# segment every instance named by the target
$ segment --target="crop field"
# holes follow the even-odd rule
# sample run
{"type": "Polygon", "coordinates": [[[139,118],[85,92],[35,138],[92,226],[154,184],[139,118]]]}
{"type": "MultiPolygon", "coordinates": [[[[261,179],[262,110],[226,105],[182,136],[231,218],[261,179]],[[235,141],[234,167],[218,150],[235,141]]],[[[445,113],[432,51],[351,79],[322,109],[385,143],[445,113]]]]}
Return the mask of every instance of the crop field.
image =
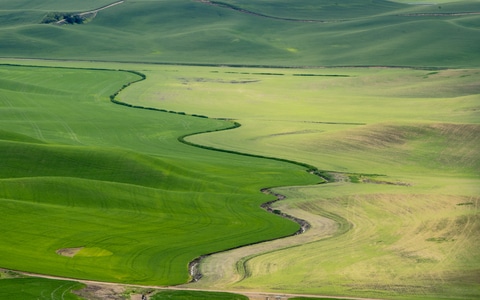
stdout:
{"type": "Polygon", "coordinates": [[[70,282],[36,278],[17,278],[15,279],[4,279],[0,280],[0,299],[19,299],[26,300],[49,299],[79,300],[83,299],[70,292],[83,287],[81,284],[74,282],[70,282]]]}
{"type": "Polygon", "coordinates": [[[139,79],[137,75],[124,72],[18,67],[1,67],[2,80],[7,83],[2,90],[2,162],[1,169],[2,227],[7,228],[1,241],[2,266],[25,271],[108,281],[159,284],[178,284],[188,280],[187,264],[200,255],[281,236],[293,234],[299,225],[259,209],[260,204],[273,198],[258,192],[262,188],[294,181],[298,183],[322,181],[317,177],[310,175],[301,167],[285,163],[226,154],[210,155],[210,151],[197,149],[177,142],[178,134],[230,126],[224,122],[160,112],[135,109],[112,104],[107,97],[126,82],[139,79]],[[59,255],[60,250],[74,248],[78,251],[66,256],[59,255]],[[225,232],[231,232],[231,242],[226,237],[225,232]],[[175,163],[183,155],[182,162],[175,163]]]}
{"type": "Polygon", "coordinates": [[[154,300],[174,299],[183,300],[195,299],[204,300],[247,300],[249,299],[245,296],[229,293],[202,292],[194,291],[185,291],[181,292],[175,291],[163,291],[156,294],[151,298],[154,300]]]}
{"type": "Polygon", "coordinates": [[[387,1],[370,1],[358,0],[341,3],[325,0],[279,1],[222,1],[223,5],[214,5],[208,1],[179,0],[159,1],[130,0],[98,13],[94,19],[80,25],[62,26],[41,23],[42,19],[50,12],[75,12],[90,10],[94,2],[101,8],[107,1],[67,1],[51,0],[32,5],[32,1],[0,1],[0,56],[14,58],[33,58],[97,60],[140,62],[158,62],[204,64],[268,65],[277,66],[356,66],[360,65],[469,67],[480,65],[478,55],[480,14],[477,1],[442,3],[440,9],[438,5],[412,5],[387,1]]]}
{"type": "Polygon", "coordinates": [[[478,113],[480,72],[475,69],[433,71],[409,69],[344,68],[299,70],[283,69],[255,69],[179,67],[164,67],[162,72],[145,72],[152,80],[138,83],[121,94],[122,99],[138,104],[175,110],[187,110],[194,107],[196,112],[216,117],[234,118],[243,125],[238,129],[192,136],[186,140],[212,147],[296,160],[337,172],[342,183],[302,187],[276,188],[276,192],[287,196],[287,200],[280,202],[278,209],[297,215],[308,212],[304,217],[313,224],[318,223],[318,232],[329,230],[324,217],[333,218],[346,233],[336,237],[335,231],[327,233],[328,240],[320,234],[312,234],[312,238],[298,237],[300,246],[285,242],[283,251],[273,250],[280,245],[251,247],[209,257],[203,266],[205,277],[193,286],[242,289],[285,290],[321,294],[348,295],[349,291],[367,297],[387,297],[410,298],[414,295],[434,299],[442,295],[456,295],[461,298],[470,298],[478,294],[478,239],[479,169],[480,127],[478,113]],[[229,257],[236,257],[229,269],[224,266],[229,257]]]}
{"type": "Polygon", "coordinates": [[[149,299],[260,299],[282,297],[293,299],[351,298],[400,299],[478,299],[480,295],[480,112],[480,6],[477,1],[340,1],[314,0],[236,1],[145,0],[109,1],[4,1],[0,1],[0,256],[0,299],[102,299],[112,297],[136,300],[147,290],[149,299]],[[45,19],[60,16],[72,17],[91,10],[77,24],[45,24],[45,19]],[[112,290],[96,293],[103,281],[112,290]],[[159,288],[176,285],[175,291],[159,288]]]}

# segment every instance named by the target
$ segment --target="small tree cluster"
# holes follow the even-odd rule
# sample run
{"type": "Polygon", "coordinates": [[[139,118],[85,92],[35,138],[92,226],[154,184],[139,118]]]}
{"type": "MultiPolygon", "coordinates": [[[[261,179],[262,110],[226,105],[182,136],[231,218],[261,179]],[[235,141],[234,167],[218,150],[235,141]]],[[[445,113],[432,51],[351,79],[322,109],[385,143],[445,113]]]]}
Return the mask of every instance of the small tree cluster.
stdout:
{"type": "Polygon", "coordinates": [[[51,12],[53,13],[48,13],[44,18],[41,23],[47,24],[52,23],[56,23],[63,20],[67,23],[70,24],[81,24],[84,22],[84,18],[78,14],[71,13],[51,12]]]}
{"type": "Polygon", "coordinates": [[[65,21],[69,24],[81,24],[85,21],[84,20],[80,15],[76,14],[77,15],[68,15],[65,17],[65,21]]]}

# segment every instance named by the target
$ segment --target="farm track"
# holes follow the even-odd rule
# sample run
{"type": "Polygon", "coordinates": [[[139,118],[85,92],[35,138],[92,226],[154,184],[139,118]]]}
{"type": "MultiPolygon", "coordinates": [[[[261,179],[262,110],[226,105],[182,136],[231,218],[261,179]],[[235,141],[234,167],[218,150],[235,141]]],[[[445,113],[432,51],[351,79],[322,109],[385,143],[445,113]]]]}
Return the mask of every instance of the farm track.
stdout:
{"type": "Polygon", "coordinates": [[[94,13],[98,13],[99,11],[107,9],[112,7],[123,3],[124,1],[125,0],[121,0],[116,2],[115,2],[105,6],[93,10],[80,13],[79,15],[84,15],[94,13]]]}
{"type": "Polygon", "coordinates": [[[244,9],[231,5],[225,3],[207,0],[195,0],[198,2],[213,6],[229,9],[242,13],[251,15],[259,17],[267,18],[277,20],[287,21],[291,22],[314,23],[334,23],[346,21],[346,20],[325,20],[303,19],[298,19],[279,17],[266,15],[264,14],[258,13],[244,9]]]}
{"type": "MultiPolygon", "coordinates": [[[[124,3],[124,0],[120,0],[120,1],[115,2],[99,8],[92,10],[84,12],[79,13],[76,15],[81,16],[85,16],[91,14],[94,18],[98,12],[112,7],[120,4],[124,3]]],[[[66,19],[63,19],[58,21],[54,24],[61,25],[66,23],[66,19]]]]}
{"type": "Polygon", "coordinates": [[[401,14],[396,16],[418,17],[422,17],[424,16],[429,17],[433,16],[434,17],[441,17],[460,16],[479,15],[480,13],[480,12],[460,12],[456,13],[419,13],[401,14]]]}
{"type": "MultiPolygon", "coordinates": [[[[124,299],[123,292],[127,289],[143,289],[148,290],[150,294],[156,291],[189,291],[231,293],[245,295],[251,300],[278,299],[288,299],[294,297],[300,297],[336,299],[361,300],[381,300],[381,298],[341,297],[343,296],[316,295],[262,292],[249,292],[234,290],[225,290],[203,289],[190,288],[170,286],[153,286],[129,284],[124,284],[108,282],[101,282],[89,280],[84,280],[72,278],[54,276],[24,272],[16,272],[24,276],[48,279],[66,281],[71,281],[81,283],[87,286],[86,289],[90,288],[96,291],[94,297],[100,297],[95,299],[124,299]]],[[[51,299],[56,299],[53,294],[51,299]]]]}
{"type": "MultiPolygon", "coordinates": [[[[341,22],[350,21],[354,19],[337,19],[327,20],[305,19],[299,19],[280,17],[272,16],[259,13],[241,8],[236,6],[221,2],[206,0],[194,0],[197,2],[203,3],[209,5],[232,10],[242,13],[254,16],[272,19],[277,20],[293,22],[314,23],[337,23],[341,22]]],[[[480,12],[458,12],[456,13],[416,13],[402,14],[392,15],[390,16],[405,17],[452,17],[463,16],[476,15],[480,14],[480,12]]]]}

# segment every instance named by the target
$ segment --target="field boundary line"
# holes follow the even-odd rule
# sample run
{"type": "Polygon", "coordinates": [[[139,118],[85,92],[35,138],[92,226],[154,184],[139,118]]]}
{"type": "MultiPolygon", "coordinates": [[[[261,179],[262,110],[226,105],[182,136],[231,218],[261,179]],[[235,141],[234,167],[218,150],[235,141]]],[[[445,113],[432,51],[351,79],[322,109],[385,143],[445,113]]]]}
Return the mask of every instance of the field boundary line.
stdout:
{"type": "MultiPolygon", "coordinates": [[[[340,19],[323,20],[317,19],[300,19],[267,15],[262,13],[256,12],[242,8],[238,6],[223,2],[210,0],[194,0],[194,1],[208,5],[226,9],[229,9],[237,12],[254,16],[277,20],[293,22],[314,23],[324,24],[331,23],[337,23],[355,20],[360,18],[340,19]]],[[[480,14],[480,12],[451,12],[449,13],[417,13],[395,14],[388,15],[386,16],[407,17],[454,17],[463,16],[476,15],[480,14]]]]}
{"type": "Polygon", "coordinates": [[[434,17],[448,17],[476,15],[480,14],[480,12],[454,12],[450,13],[414,13],[400,14],[395,16],[414,17],[420,17],[424,16],[429,17],[433,16],[434,17]]]}
{"type": "Polygon", "coordinates": [[[7,270],[29,277],[40,278],[55,280],[75,282],[87,285],[95,285],[118,286],[129,288],[142,288],[159,290],[182,291],[216,292],[224,292],[244,295],[247,296],[257,296],[272,297],[273,300],[276,296],[289,298],[294,297],[302,297],[330,299],[360,300],[383,300],[383,298],[367,298],[359,297],[337,296],[329,295],[307,294],[285,293],[281,292],[277,293],[271,292],[253,291],[231,290],[206,289],[196,288],[189,288],[178,286],[164,286],[146,285],[122,283],[110,282],[106,282],[74,278],[65,277],[50,275],[27,272],[19,271],[20,270],[2,269],[7,270]]]}
{"type": "MultiPolygon", "coordinates": [[[[37,61],[68,62],[79,62],[102,63],[136,64],[145,65],[185,66],[200,67],[220,67],[243,68],[270,69],[296,69],[300,70],[309,69],[360,69],[364,68],[373,69],[401,69],[424,70],[430,71],[464,69],[478,69],[478,67],[467,67],[463,66],[457,67],[427,66],[397,65],[289,65],[270,65],[248,64],[220,63],[200,63],[178,62],[160,62],[138,61],[120,61],[114,60],[110,61],[106,60],[84,59],[65,59],[51,58],[31,57],[27,58],[21,57],[8,57],[0,56],[0,65],[10,65],[27,66],[27,65],[7,63],[2,63],[1,60],[37,61]]],[[[62,67],[58,66],[58,68],[87,69],[94,69],[96,68],[66,67],[62,67]]],[[[48,66],[28,65],[32,67],[49,67],[56,68],[56,66],[48,66]]],[[[117,69],[110,69],[104,68],[103,70],[119,71],[117,69]]]]}
{"type": "Polygon", "coordinates": [[[338,20],[327,20],[305,19],[300,19],[281,17],[267,15],[260,13],[241,8],[237,6],[229,4],[223,2],[206,0],[194,0],[197,2],[209,5],[227,9],[233,10],[240,13],[266,18],[277,20],[287,21],[292,22],[315,23],[335,23],[347,21],[342,19],[338,20]]]}

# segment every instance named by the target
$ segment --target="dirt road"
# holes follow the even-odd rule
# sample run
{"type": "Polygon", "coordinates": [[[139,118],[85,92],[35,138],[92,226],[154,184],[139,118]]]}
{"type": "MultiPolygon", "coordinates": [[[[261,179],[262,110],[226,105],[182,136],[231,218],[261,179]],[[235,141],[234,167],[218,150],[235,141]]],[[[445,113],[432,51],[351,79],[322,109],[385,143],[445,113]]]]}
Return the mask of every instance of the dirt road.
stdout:
{"type": "Polygon", "coordinates": [[[296,294],[282,293],[276,293],[257,291],[225,290],[217,290],[203,289],[187,288],[171,286],[152,286],[136,285],[102,282],[61,277],[23,272],[16,272],[25,276],[36,277],[58,280],[73,281],[87,285],[84,289],[74,292],[85,299],[94,300],[125,300],[125,291],[131,291],[130,296],[130,300],[141,300],[144,294],[148,300],[150,296],[161,290],[184,290],[193,291],[216,292],[225,292],[244,295],[248,297],[251,300],[286,300],[295,297],[301,297],[335,299],[366,300],[381,300],[378,298],[368,298],[350,297],[319,295],[296,294]]]}

